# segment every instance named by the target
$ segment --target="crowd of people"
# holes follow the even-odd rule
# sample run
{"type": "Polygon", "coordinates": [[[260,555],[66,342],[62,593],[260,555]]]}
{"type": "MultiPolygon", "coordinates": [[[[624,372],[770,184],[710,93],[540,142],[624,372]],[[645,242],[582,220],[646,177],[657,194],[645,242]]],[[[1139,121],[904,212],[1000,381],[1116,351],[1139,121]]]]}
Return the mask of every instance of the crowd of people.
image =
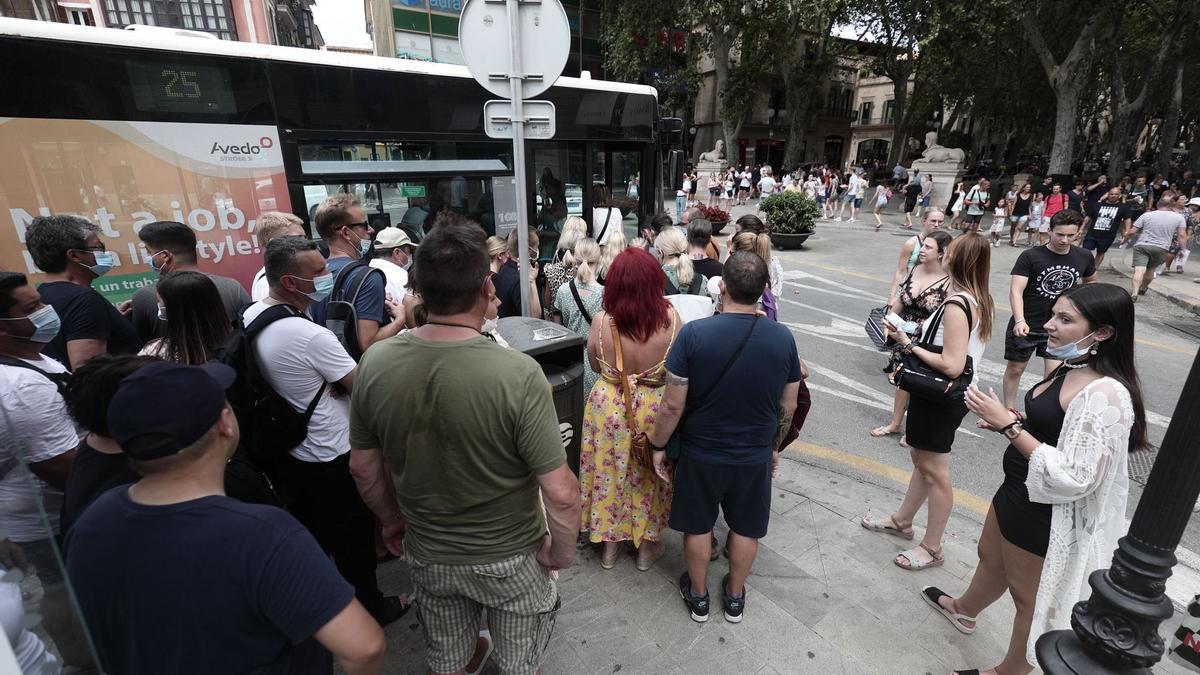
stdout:
{"type": "MultiPolygon", "coordinates": [[[[810,407],[806,366],[787,327],[777,322],[785,280],[764,222],[744,215],[721,243],[692,196],[700,177],[692,172],[676,216],[647,216],[629,242],[598,185],[592,221],[567,217],[550,263],[521,275],[519,233],[490,238],[464,216],[443,212],[418,244],[396,227],[374,232],[358,202],[346,194],[327,198],[312,214],[313,241],[291,213],[259,216],[263,264],[250,289],[197,267],[195,232],[180,222],[149,223],[138,232],[158,281],[116,307],[91,287],[115,263],[94,224],[77,216],[42,216],[27,228],[26,247],[46,279],[35,288],[22,273],[0,272],[0,447],[5,448],[5,554],[14,546],[42,581],[47,629],[63,661],[80,667],[89,661],[85,624],[103,666],[111,672],[332,672],[334,660],[348,674],[380,672],[386,650],[382,629],[416,607],[431,673],[475,673],[490,659],[505,673],[536,673],[560,607],[557,572],[574,564],[580,537],[597,546],[600,568],[613,569],[630,543],[638,570],[650,570],[665,553],[664,532],[682,532],[685,570],[677,588],[692,621],[708,621],[715,587],[724,619],[740,623],[746,611],[746,584],[771,515],[771,484],[782,452],[798,435],[810,407]],[[578,473],[569,468],[550,389],[537,362],[507,346],[496,322],[522,313],[522,295],[535,313],[584,337],[585,399],[578,473]],[[384,596],[377,565],[396,557],[407,558],[413,596],[384,596]],[[74,616],[53,553],[60,546],[84,622],[74,616]],[[709,564],[724,550],[730,568],[717,586],[708,579],[709,564]],[[719,516],[730,526],[723,545],[713,532],[719,516]]],[[[1145,415],[1133,359],[1135,294],[1095,281],[1093,254],[1073,244],[1086,222],[1069,198],[1049,219],[1046,244],[1023,251],[1012,271],[1003,396],[972,387],[972,373],[994,328],[989,276],[994,238],[975,235],[992,197],[986,179],[964,192],[966,230],[951,238],[945,212],[928,204],[928,181],[917,175],[875,182],[875,216],[899,190],[922,229],[903,243],[887,300],[888,371],[897,388],[892,419],[871,435],[900,435],[914,464],[908,489],[896,512],[860,521],[868,530],[915,541],[914,517],[928,503],[924,536],[893,563],[912,572],[944,564],[942,537],[955,499],[949,461],[956,430],[969,411],[1005,439],[1004,476],[979,540],[980,565],[961,596],[926,586],[919,595],[963,634],[974,632],[979,613],[1009,590],[1017,607],[1009,649],[996,673],[1029,673],[1031,635],[1066,626],[1089,572],[1104,565],[1124,527],[1127,453],[1145,445],[1145,415]],[[1045,379],[1016,404],[1019,376],[1035,351],[1044,358],[1045,379]],[[937,392],[920,386],[921,377],[954,384],[937,392]]],[[[857,171],[774,172],[766,166],[722,172],[716,199],[744,201],[782,190],[802,190],[821,203],[825,217],[857,219],[869,182],[857,171]]],[[[1154,193],[1153,210],[1134,218],[1110,189],[1085,209],[1092,232],[1139,229],[1144,271],[1164,261],[1170,235],[1188,236],[1175,211],[1186,203],[1169,189],[1154,193]]],[[[529,258],[538,257],[538,231],[528,230],[529,258]]],[[[52,664],[55,655],[31,648],[28,658],[52,664]]]]}

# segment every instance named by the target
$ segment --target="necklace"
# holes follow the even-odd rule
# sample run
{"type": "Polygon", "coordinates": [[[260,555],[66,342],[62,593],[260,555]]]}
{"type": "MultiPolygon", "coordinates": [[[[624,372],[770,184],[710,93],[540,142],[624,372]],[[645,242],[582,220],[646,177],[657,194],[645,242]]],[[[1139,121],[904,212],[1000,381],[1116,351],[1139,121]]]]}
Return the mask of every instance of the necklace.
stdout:
{"type": "Polygon", "coordinates": [[[482,332],[478,328],[469,325],[456,323],[446,322],[427,321],[424,325],[428,326],[431,325],[435,325],[447,327],[455,327],[468,329],[478,333],[482,332]]]}
{"type": "Polygon", "coordinates": [[[1080,361],[1073,363],[1068,361],[1064,361],[1061,365],[1069,369],[1075,369],[1082,368],[1087,366],[1090,359],[1090,354],[1080,361]]]}

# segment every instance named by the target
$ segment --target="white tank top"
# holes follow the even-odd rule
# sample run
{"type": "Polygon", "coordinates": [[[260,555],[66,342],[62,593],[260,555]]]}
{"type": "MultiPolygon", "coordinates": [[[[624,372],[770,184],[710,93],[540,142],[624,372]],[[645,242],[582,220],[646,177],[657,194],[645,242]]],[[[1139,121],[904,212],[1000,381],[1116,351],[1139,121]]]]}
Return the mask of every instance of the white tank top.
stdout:
{"type": "MultiPolygon", "coordinates": [[[[985,345],[979,334],[980,323],[971,317],[972,328],[967,345],[967,355],[971,357],[974,363],[978,364],[984,353],[985,345]]],[[[966,299],[973,308],[978,308],[978,303],[970,294],[960,291],[948,297],[947,302],[953,298],[958,297],[966,299]]],[[[938,329],[932,340],[931,344],[935,346],[943,346],[944,325],[939,322],[938,329]]],[[[925,321],[926,325],[933,321],[943,313],[947,303],[944,304],[925,321]]]]}

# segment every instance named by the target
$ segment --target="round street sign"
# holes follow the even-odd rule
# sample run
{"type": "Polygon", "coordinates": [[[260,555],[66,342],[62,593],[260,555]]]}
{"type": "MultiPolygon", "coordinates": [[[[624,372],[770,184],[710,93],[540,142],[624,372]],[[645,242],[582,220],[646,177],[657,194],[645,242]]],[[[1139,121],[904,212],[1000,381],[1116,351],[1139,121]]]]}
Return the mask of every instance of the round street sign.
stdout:
{"type": "MultiPolygon", "coordinates": [[[[495,0],[468,0],[464,4],[459,25],[459,39],[465,63],[472,75],[485,89],[499,97],[511,98],[512,93],[509,78],[512,43],[508,11],[509,3],[495,0]]],[[[535,97],[547,90],[561,74],[570,52],[570,30],[566,13],[560,0],[542,0],[534,2],[527,1],[510,3],[519,6],[521,69],[526,77],[522,89],[523,98],[535,97]]]]}

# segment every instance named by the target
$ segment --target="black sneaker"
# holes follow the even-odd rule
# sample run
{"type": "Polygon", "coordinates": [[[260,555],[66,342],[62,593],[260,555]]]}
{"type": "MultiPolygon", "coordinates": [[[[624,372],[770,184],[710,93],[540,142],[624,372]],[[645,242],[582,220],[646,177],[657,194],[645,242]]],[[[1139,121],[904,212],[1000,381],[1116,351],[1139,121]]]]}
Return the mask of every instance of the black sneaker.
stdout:
{"type": "Polygon", "coordinates": [[[402,617],[408,612],[411,607],[411,602],[407,602],[397,596],[388,596],[383,598],[383,602],[379,612],[373,616],[382,628],[402,617]]]}
{"type": "Polygon", "coordinates": [[[741,597],[733,597],[728,590],[729,573],[722,578],[722,592],[724,608],[724,614],[727,621],[733,623],[740,623],[743,617],[743,613],[746,593],[744,588],[741,597]]]}
{"type": "Polygon", "coordinates": [[[680,578],[679,583],[679,590],[681,595],[690,612],[691,619],[696,622],[703,623],[708,620],[709,610],[709,596],[707,591],[703,597],[696,597],[691,590],[691,582],[689,574],[685,571],[680,578]]]}

